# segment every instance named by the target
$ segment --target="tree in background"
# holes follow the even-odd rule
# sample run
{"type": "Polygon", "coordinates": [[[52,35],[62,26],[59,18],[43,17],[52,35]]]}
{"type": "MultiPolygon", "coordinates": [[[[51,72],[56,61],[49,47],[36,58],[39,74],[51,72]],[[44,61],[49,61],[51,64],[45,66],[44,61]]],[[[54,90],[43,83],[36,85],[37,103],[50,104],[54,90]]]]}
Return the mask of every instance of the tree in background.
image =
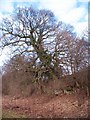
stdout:
{"type": "Polygon", "coordinates": [[[70,32],[63,30],[65,31],[61,31],[57,34],[56,41],[57,45],[55,46],[57,46],[57,50],[59,54],[58,57],[59,60],[61,65],[65,67],[64,68],[65,74],[72,74],[76,72],[78,72],[83,69],[88,67],[88,42],[86,41],[82,38],[82,39],[78,37],[77,37],[73,34],[70,32]]]}

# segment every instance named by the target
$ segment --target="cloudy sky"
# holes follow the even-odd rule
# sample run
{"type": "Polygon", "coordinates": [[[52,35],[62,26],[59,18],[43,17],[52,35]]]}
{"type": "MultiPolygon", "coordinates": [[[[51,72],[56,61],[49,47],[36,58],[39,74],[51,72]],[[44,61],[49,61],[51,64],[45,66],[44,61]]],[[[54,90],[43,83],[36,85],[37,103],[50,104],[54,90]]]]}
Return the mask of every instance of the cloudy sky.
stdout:
{"type": "MultiPolygon", "coordinates": [[[[12,13],[15,8],[20,6],[20,7],[24,6],[28,6],[28,7],[32,5],[32,6],[36,8],[43,9],[43,8],[51,10],[55,15],[59,21],[64,21],[62,22],[68,23],[74,26],[75,29],[78,33],[80,35],[82,34],[84,30],[88,28],[88,1],[90,0],[0,0],[0,19],[1,21],[2,17],[6,16],[11,13],[12,13]]],[[[6,56],[2,55],[4,56],[0,57],[1,59],[0,61],[4,59],[3,58],[6,56]]]]}
{"type": "Polygon", "coordinates": [[[4,16],[8,14],[8,13],[12,13],[13,9],[19,6],[31,6],[31,5],[36,8],[43,9],[41,8],[49,9],[54,12],[54,13],[60,22],[61,21],[62,21],[66,23],[69,23],[74,26],[76,31],[78,31],[78,32],[80,35],[85,28],[86,30],[86,28],[88,25],[87,20],[88,22],[88,1],[90,0],[0,0],[0,19],[4,16]]]}

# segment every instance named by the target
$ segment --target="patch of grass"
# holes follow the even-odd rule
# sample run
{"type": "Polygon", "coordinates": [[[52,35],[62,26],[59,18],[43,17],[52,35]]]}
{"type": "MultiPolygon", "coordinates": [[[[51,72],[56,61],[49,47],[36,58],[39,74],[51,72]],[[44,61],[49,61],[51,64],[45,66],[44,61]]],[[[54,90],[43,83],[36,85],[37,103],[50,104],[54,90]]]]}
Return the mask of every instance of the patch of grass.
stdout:
{"type": "Polygon", "coordinates": [[[7,110],[3,110],[2,114],[2,118],[26,118],[26,116],[24,115],[22,115],[18,113],[15,111],[7,110]]]}

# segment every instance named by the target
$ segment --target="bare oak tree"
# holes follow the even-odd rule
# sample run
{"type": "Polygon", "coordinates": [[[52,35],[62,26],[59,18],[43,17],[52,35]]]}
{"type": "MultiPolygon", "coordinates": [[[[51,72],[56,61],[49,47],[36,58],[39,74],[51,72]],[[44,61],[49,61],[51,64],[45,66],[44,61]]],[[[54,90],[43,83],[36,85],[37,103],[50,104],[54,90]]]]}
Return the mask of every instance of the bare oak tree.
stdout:
{"type": "Polygon", "coordinates": [[[2,31],[1,44],[2,48],[3,48],[7,46],[12,47],[12,51],[14,52],[14,55],[18,54],[28,56],[28,58],[30,65],[29,64],[30,70],[32,67],[32,71],[34,74],[34,80],[38,82],[38,84],[40,80],[53,79],[58,79],[61,75],[62,77],[63,73],[68,74],[76,72],[83,68],[87,66],[88,63],[87,58],[87,53],[88,55],[87,49],[87,45],[85,41],[77,37],[73,32],[73,27],[69,25],[65,25],[65,24],[61,22],[57,22],[54,15],[51,11],[47,10],[36,10],[31,7],[29,8],[18,8],[13,15],[9,18],[3,19],[3,20],[1,24],[0,29],[2,31]]]}
{"type": "Polygon", "coordinates": [[[54,42],[55,38],[58,27],[59,26],[56,21],[55,18],[54,14],[51,11],[47,10],[36,10],[31,7],[29,8],[18,8],[14,14],[9,18],[3,19],[0,29],[2,32],[1,43],[2,41],[2,47],[3,47],[7,46],[12,47],[14,54],[22,54],[30,56],[30,60],[33,56],[33,60],[32,69],[35,73],[35,77],[37,80],[37,81],[41,79],[41,78],[50,77],[54,78],[57,76],[53,73],[55,73],[55,64],[58,64],[53,60],[54,42]]]}

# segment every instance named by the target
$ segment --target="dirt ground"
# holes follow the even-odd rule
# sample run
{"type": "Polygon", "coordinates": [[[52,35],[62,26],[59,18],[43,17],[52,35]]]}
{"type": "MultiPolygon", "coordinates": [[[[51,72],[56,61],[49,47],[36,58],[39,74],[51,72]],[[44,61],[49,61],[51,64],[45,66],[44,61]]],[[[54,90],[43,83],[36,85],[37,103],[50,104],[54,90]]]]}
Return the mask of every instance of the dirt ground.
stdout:
{"type": "Polygon", "coordinates": [[[56,96],[44,95],[45,94],[41,95],[34,95],[30,97],[25,98],[21,98],[14,96],[15,97],[7,96],[3,96],[2,103],[3,111],[5,110],[9,110],[19,113],[19,114],[27,116],[27,118],[87,118],[88,116],[88,97],[86,97],[86,96],[82,94],[78,95],[74,94],[64,94],[56,96]]]}

